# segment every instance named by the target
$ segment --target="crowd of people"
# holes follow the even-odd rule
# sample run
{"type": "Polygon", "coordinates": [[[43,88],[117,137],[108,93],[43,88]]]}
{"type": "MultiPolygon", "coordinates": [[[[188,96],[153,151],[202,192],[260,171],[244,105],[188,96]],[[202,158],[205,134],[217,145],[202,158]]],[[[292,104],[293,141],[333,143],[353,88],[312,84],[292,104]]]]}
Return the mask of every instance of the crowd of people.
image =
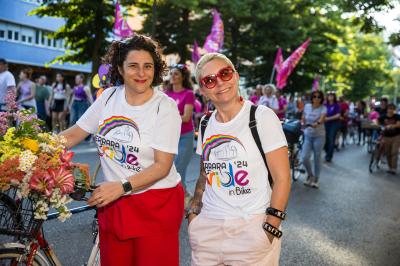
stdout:
{"type": "Polygon", "coordinates": [[[16,91],[18,108],[28,110],[36,114],[42,120],[46,122],[47,129],[57,133],[63,131],[69,126],[75,124],[82,115],[95,100],[92,95],[90,87],[84,84],[85,76],[81,74],[76,75],[74,86],[71,87],[66,81],[63,73],[57,73],[53,83],[49,82],[47,75],[40,75],[33,81],[33,72],[31,68],[24,68],[20,71],[17,82],[13,74],[8,71],[8,64],[6,60],[1,58],[0,61],[0,110],[6,107],[5,98],[7,90],[13,89],[16,91]]]}
{"type": "MultiPolygon", "coordinates": [[[[70,87],[62,73],[58,73],[55,80],[50,86],[46,76],[41,76],[33,82],[31,69],[27,68],[20,71],[18,84],[7,68],[7,61],[0,58],[0,108],[4,111],[6,90],[16,89],[20,108],[31,110],[47,123],[47,128],[62,135],[67,139],[66,147],[71,148],[92,135],[98,148],[105,181],[96,188],[88,201],[89,205],[98,207],[101,265],[179,265],[179,231],[186,208],[192,265],[278,265],[281,247],[282,225],[291,187],[287,143],[281,123],[284,119],[298,119],[303,123],[304,137],[301,159],[308,175],[304,185],[318,189],[321,172],[322,150],[325,150],[325,162],[330,163],[336,150],[345,147],[349,127],[357,128],[359,145],[363,142],[367,133],[363,125],[366,119],[382,126],[383,138],[388,157],[389,173],[397,174],[397,155],[400,144],[400,119],[395,107],[384,98],[377,105],[374,101],[369,105],[362,101],[351,103],[331,92],[314,91],[303,95],[283,95],[273,84],[257,85],[247,101],[239,94],[239,74],[229,58],[219,53],[208,53],[201,58],[195,69],[195,91],[189,68],[183,63],[167,67],[161,54],[158,43],[149,37],[137,34],[130,38],[112,42],[103,60],[110,68],[111,84],[120,84],[107,89],[95,100],[82,74],[76,75],[74,85],[70,87]],[[200,170],[193,196],[187,191],[186,170],[192,156],[196,131],[197,135],[196,153],[200,155],[200,170]],[[163,77],[169,71],[170,80],[163,83],[163,77]],[[159,85],[163,90],[154,89],[159,85]],[[313,154],[313,167],[310,159],[313,154]]],[[[377,139],[380,132],[376,131],[371,134],[377,139]]]]}
{"type": "Polygon", "coordinates": [[[347,101],[344,96],[337,97],[335,92],[329,91],[325,97],[323,92],[318,90],[300,95],[282,95],[273,84],[258,85],[251,93],[249,98],[253,103],[270,107],[281,120],[288,119],[300,119],[304,129],[304,140],[301,158],[303,164],[307,171],[308,176],[304,183],[307,186],[319,188],[318,180],[320,175],[322,150],[325,150],[325,162],[330,163],[335,152],[345,147],[348,141],[350,131],[356,144],[361,145],[366,144],[366,138],[370,137],[372,142],[377,141],[378,137],[382,136],[382,144],[387,160],[388,168],[387,172],[393,175],[397,174],[398,151],[400,146],[400,116],[395,104],[389,103],[388,98],[384,97],[378,100],[372,97],[369,101],[359,100],[355,102],[347,101]],[[314,168],[309,164],[312,154],[314,159],[314,168]]]}

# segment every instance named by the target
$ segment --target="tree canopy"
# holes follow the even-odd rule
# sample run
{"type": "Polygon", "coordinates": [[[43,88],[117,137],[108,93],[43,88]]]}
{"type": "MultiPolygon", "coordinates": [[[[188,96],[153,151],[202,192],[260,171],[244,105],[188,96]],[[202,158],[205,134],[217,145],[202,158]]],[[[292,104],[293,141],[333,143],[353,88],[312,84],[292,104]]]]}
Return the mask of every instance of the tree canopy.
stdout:
{"type": "MultiPolygon", "coordinates": [[[[178,54],[181,62],[190,60],[194,39],[201,47],[210,31],[212,20],[211,10],[214,8],[218,10],[224,23],[225,35],[223,51],[236,65],[241,75],[246,78],[247,87],[260,83],[264,84],[269,82],[277,47],[281,47],[285,58],[309,37],[313,39],[306,53],[289,79],[285,91],[289,92],[309,90],[315,75],[322,76],[330,90],[338,90],[352,97],[363,97],[371,93],[384,91],[390,84],[390,63],[388,49],[379,32],[380,30],[372,16],[372,12],[392,9],[394,0],[271,0],[267,1],[249,0],[245,1],[237,0],[226,1],[218,0],[154,0],[150,1],[138,0],[120,0],[121,4],[127,7],[131,5],[138,7],[145,18],[142,33],[150,34],[162,44],[165,54],[178,54]]],[[[58,60],[83,63],[93,61],[93,73],[97,68],[99,60],[104,53],[111,36],[114,11],[114,0],[71,0],[69,1],[54,1],[44,4],[32,13],[42,16],[53,16],[66,18],[66,25],[53,34],[53,38],[64,38],[70,50],[58,60]]]]}

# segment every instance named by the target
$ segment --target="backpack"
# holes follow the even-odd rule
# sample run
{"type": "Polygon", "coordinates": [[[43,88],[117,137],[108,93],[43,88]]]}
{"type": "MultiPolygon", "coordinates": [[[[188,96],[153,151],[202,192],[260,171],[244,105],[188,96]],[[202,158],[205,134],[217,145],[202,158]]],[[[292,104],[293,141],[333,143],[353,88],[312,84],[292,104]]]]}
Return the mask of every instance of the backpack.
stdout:
{"type": "MultiPolygon", "coordinates": [[[[249,125],[248,125],[251,131],[254,140],[257,146],[265,165],[268,172],[268,177],[269,183],[272,189],[273,184],[273,180],[265,157],[265,153],[263,151],[262,146],[259,135],[257,129],[257,122],[255,118],[255,114],[258,106],[256,105],[251,105],[250,114],[250,120],[249,125]]],[[[201,121],[200,127],[201,131],[201,143],[203,144],[205,130],[208,124],[208,122],[212,114],[212,112],[207,112],[203,117],[201,121]]]]}

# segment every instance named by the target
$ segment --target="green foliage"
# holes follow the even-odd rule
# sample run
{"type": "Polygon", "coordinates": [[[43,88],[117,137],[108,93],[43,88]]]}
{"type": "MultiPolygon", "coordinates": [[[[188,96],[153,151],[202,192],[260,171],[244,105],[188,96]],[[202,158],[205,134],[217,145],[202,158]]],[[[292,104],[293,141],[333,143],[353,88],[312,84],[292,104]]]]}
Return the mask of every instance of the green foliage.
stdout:
{"type": "Polygon", "coordinates": [[[380,36],[373,34],[366,34],[362,33],[350,26],[344,27],[345,33],[342,37],[338,36],[339,40],[339,45],[335,51],[330,55],[332,62],[332,70],[327,79],[330,88],[338,91],[346,95],[351,99],[361,99],[371,95],[382,93],[383,88],[390,86],[394,83],[390,76],[391,67],[390,62],[390,54],[386,44],[380,36]]]}
{"type": "Polygon", "coordinates": [[[82,63],[93,62],[92,72],[96,72],[99,65],[101,55],[103,55],[108,44],[108,36],[112,28],[114,20],[114,1],[110,0],[71,0],[67,1],[50,1],[29,13],[33,15],[57,17],[61,18],[65,18],[65,25],[49,36],[55,39],[64,39],[68,48],[65,54],[54,59],[52,63],[59,61],[63,62],[82,63]]]}

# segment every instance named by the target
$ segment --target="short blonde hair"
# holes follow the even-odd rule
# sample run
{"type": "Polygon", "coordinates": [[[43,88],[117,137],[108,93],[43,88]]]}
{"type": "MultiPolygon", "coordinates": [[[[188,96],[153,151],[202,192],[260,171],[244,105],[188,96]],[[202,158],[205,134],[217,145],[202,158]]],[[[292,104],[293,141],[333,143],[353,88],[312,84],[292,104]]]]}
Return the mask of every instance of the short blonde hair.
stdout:
{"type": "Polygon", "coordinates": [[[200,82],[201,76],[201,72],[204,65],[211,61],[215,59],[219,59],[223,61],[231,67],[236,73],[236,70],[231,60],[224,55],[219,53],[210,53],[203,55],[199,61],[198,62],[195,69],[195,78],[197,83],[201,86],[200,82]]]}
{"type": "Polygon", "coordinates": [[[264,91],[266,94],[266,91],[271,90],[271,91],[273,95],[276,91],[276,88],[274,84],[266,84],[264,87],[264,91]]]}

